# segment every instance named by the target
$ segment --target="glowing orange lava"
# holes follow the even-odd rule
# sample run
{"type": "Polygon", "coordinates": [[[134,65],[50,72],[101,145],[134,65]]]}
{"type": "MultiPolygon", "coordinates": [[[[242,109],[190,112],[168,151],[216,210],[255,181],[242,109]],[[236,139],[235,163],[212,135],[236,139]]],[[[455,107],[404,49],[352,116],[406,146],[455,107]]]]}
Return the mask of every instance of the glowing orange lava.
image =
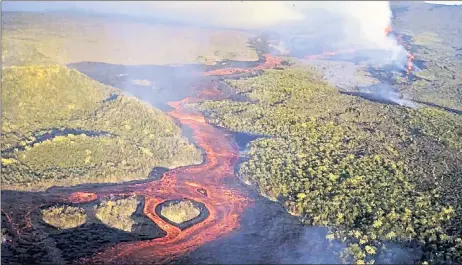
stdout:
{"type": "Polygon", "coordinates": [[[265,54],[264,56],[266,61],[262,64],[257,66],[258,67],[243,69],[245,68],[224,68],[210,71],[205,73],[205,76],[218,76],[229,75],[237,73],[246,73],[261,69],[266,69],[278,66],[282,63],[282,59],[278,57],[275,57],[269,54],[265,54]]]}
{"type": "Polygon", "coordinates": [[[392,28],[390,24],[389,27],[388,25],[385,29],[385,36],[387,36],[392,32],[392,28]]]}
{"type": "MultiPolygon", "coordinates": [[[[14,218],[2,208],[2,212],[17,234],[24,228],[32,227],[31,215],[41,207],[65,201],[73,203],[85,203],[93,201],[99,198],[134,195],[143,197],[145,201],[143,213],[166,232],[166,236],[147,241],[125,242],[119,243],[112,247],[107,248],[92,256],[79,259],[76,263],[86,263],[153,264],[164,263],[181,256],[240,227],[240,217],[244,211],[252,202],[248,197],[246,192],[229,186],[227,179],[235,176],[234,167],[239,157],[237,147],[230,135],[225,134],[219,129],[207,123],[203,115],[187,108],[186,104],[205,98],[218,98],[223,97],[218,89],[218,83],[211,81],[207,88],[202,90],[197,96],[167,103],[173,110],[167,113],[182,124],[191,128],[194,140],[197,146],[204,150],[204,162],[198,165],[176,168],[165,173],[161,179],[140,183],[123,183],[115,185],[96,186],[87,188],[83,191],[76,191],[80,188],[57,189],[44,193],[41,201],[36,204],[17,202],[21,209],[20,214],[14,218]],[[183,230],[167,222],[158,215],[155,210],[158,205],[166,201],[187,198],[202,203],[208,209],[209,215],[206,219],[183,230]]],[[[282,59],[265,54],[265,62],[253,68],[234,68],[222,69],[206,72],[205,76],[232,74],[238,72],[251,72],[256,70],[270,68],[280,65],[282,59]]]]}
{"type": "MultiPolygon", "coordinates": [[[[408,76],[411,72],[413,68],[413,64],[414,56],[412,53],[408,53],[408,57],[406,71],[406,72],[408,76]]],[[[397,34],[397,42],[407,50],[409,51],[411,48],[409,44],[404,41],[402,36],[401,34],[397,34]]]]}
{"type": "MultiPolygon", "coordinates": [[[[120,243],[99,253],[92,257],[80,260],[84,263],[119,263],[142,264],[164,263],[187,253],[240,227],[239,218],[251,201],[244,192],[227,186],[226,179],[234,177],[234,166],[238,160],[238,148],[228,136],[223,134],[221,130],[207,123],[203,115],[187,109],[184,104],[196,101],[202,97],[211,98],[219,98],[221,93],[217,88],[216,83],[212,83],[210,88],[204,90],[195,98],[189,97],[179,101],[169,102],[168,105],[174,109],[167,114],[192,129],[195,143],[205,151],[205,160],[203,164],[179,168],[166,172],[161,180],[139,184],[110,186],[105,188],[98,192],[98,196],[103,197],[118,194],[124,191],[145,197],[144,214],[168,234],[164,237],[148,241],[120,243]],[[168,200],[187,198],[203,203],[209,212],[209,216],[203,221],[183,230],[167,222],[158,215],[155,210],[156,206],[168,200]]],[[[254,68],[244,69],[233,68],[216,70],[205,73],[205,76],[231,74],[240,71],[246,72],[273,67],[281,64],[281,59],[266,55],[266,62],[254,68]]],[[[81,192],[72,194],[71,198],[94,198],[93,193],[85,194],[81,192]]]]}
{"type": "Polygon", "coordinates": [[[97,199],[97,195],[95,193],[83,192],[75,192],[70,195],[69,198],[68,198],[71,203],[84,203],[93,201],[97,199]]]}
{"type": "Polygon", "coordinates": [[[410,74],[413,68],[413,61],[414,57],[413,55],[409,53],[408,55],[407,70],[406,70],[408,75],[410,74]]]}

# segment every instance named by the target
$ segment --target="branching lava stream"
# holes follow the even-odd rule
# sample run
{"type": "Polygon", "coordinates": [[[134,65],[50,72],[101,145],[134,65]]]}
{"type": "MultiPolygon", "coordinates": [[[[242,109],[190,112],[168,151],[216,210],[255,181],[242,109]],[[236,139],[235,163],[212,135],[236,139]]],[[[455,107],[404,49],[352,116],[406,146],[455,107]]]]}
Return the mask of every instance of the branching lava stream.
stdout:
{"type": "MultiPolygon", "coordinates": [[[[136,195],[144,198],[144,214],[166,232],[166,236],[149,240],[118,243],[101,251],[94,255],[73,261],[78,264],[83,263],[119,263],[142,264],[165,263],[182,256],[203,245],[231,232],[239,227],[241,215],[252,202],[245,190],[231,187],[227,180],[234,177],[234,168],[239,159],[238,148],[229,134],[224,134],[222,130],[207,123],[204,116],[187,108],[186,104],[194,102],[203,98],[218,98],[223,97],[217,87],[219,83],[211,81],[199,95],[167,103],[173,109],[167,114],[192,130],[192,136],[196,145],[204,151],[204,160],[202,164],[177,168],[166,172],[160,180],[156,180],[136,183],[123,183],[115,185],[101,185],[82,188],[77,187],[51,190],[44,195],[46,203],[88,203],[103,198],[114,196],[136,195]],[[156,213],[156,206],[170,200],[179,200],[186,198],[203,204],[208,209],[208,216],[201,222],[197,222],[186,228],[182,229],[168,222],[156,213]]],[[[277,66],[281,64],[281,59],[265,55],[265,62],[253,68],[235,68],[221,69],[205,72],[204,76],[233,74],[237,72],[248,72],[277,66]]],[[[45,204],[30,206],[26,205],[22,220],[13,220],[4,212],[9,222],[13,225],[17,222],[25,222],[28,227],[33,225],[30,221],[32,212],[45,204]]],[[[17,230],[18,235],[22,232],[17,230]]]]}
{"type": "Polygon", "coordinates": [[[190,251],[231,231],[239,226],[239,216],[250,202],[243,193],[236,190],[231,190],[224,184],[224,179],[234,176],[234,166],[238,158],[238,149],[220,130],[206,123],[204,117],[197,113],[190,113],[183,108],[184,104],[192,101],[193,99],[187,98],[181,101],[168,103],[174,110],[168,114],[179,120],[181,124],[189,126],[193,131],[195,143],[205,150],[205,162],[200,165],[181,168],[167,172],[160,181],[134,185],[134,193],[145,197],[144,213],[162,229],[168,233],[165,237],[147,241],[118,244],[113,248],[95,256],[90,262],[110,263],[111,261],[137,263],[162,263],[190,251]],[[168,223],[158,216],[155,210],[157,205],[167,200],[188,198],[204,204],[209,211],[209,215],[206,220],[182,231],[177,227],[168,223]],[[207,197],[198,191],[198,187],[207,191],[207,197]]]}

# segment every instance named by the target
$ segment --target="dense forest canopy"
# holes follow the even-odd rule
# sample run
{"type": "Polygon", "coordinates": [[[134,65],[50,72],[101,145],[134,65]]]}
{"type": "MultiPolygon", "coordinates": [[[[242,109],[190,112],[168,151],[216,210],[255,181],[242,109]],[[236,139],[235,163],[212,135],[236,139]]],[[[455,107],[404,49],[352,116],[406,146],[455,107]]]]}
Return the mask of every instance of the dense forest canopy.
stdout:
{"type": "Polygon", "coordinates": [[[135,195],[131,197],[118,199],[116,200],[109,200],[101,202],[98,206],[95,206],[95,214],[96,218],[106,225],[123,231],[130,232],[132,231],[132,228],[135,223],[132,217],[136,210],[139,203],[135,195]]]}
{"type": "Polygon", "coordinates": [[[371,102],[342,94],[321,80],[318,75],[308,69],[294,67],[285,71],[267,70],[263,76],[227,81],[246,101],[219,100],[202,102],[197,106],[207,113],[211,122],[232,130],[270,136],[250,142],[249,159],[241,165],[239,173],[245,182],[256,186],[261,193],[284,204],[291,213],[298,215],[308,224],[327,226],[332,230],[331,237],[340,239],[348,243],[350,256],[359,263],[372,263],[377,253],[386,251],[386,241],[419,244],[423,251],[422,261],[453,263],[460,263],[462,250],[460,219],[462,214],[461,200],[454,186],[460,187],[462,152],[462,117],[432,108],[420,108],[414,109],[371,102]]]}

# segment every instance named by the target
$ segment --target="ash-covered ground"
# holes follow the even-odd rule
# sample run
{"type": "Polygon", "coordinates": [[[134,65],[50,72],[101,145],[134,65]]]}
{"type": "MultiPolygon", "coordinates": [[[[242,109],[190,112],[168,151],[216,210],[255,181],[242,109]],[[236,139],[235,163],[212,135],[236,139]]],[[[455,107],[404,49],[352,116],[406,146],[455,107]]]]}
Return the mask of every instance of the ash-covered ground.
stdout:
{"type": "Polygon", "coordinates": [[[382,78],[378,78],[369,70],[374,69],[389,69],[391,75],[395,72],[399,72],[399,68],[395,67],[373,65],[366,62],[361,62],[345,60],[340,60],[333,58],[327,58],[325,59],[302,59],[299,63],[315,68],[318,72],[322,74],[327,83],[338,88],[340,92],[347,95],[359,97],[368,100],[384,104],[399,105],[414,108],[418,106],[415,102],[411,100],[409,96],[404,93],[400,92],[399,88],[390,81],[382,78]]]}
{"type": "Polygon", "coordinates": [[[313,67],[322,74],[327,82],[343,90],[350,91],[358,91],[358,87],[366,87],[379,84],[379,80],[375,78],[368,72],[366,63],[357,63],[350,61],[327,59],[301,59],[300,62],[304,65],[308,65],[313,67]]]}

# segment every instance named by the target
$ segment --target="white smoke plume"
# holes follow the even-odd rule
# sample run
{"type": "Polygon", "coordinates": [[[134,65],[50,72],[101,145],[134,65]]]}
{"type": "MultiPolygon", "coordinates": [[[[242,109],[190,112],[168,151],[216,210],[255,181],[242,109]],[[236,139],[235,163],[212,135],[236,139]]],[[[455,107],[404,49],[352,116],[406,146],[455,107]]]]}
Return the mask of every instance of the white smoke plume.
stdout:
{"type": "Polygon", "coordinates": [[[305,29],[309,29],[314,32],[324,31],[332,35],[328,40],[332,47],[356,49],[374,49],[388,52],[387,56],[379,55],[388,62],[397,61],[401,64],[406,57],[407,53],[397,42],[393,36],[387,36],[385,29],[391,26],[392,13],[388,1],[355,1],[335,2],[331,1],[299,2],[287,2],[296,10],[305,18],[297,26],[305,29]]]}
{"type": "MultiPolygon", "coordinates": [[[[75,8],[102,13],[122,14],[127,15],[162,19],[204,26],[223,27],[250,30],[276,30],[283,35],[284,45],[295,36],[306,34],[311,36],[315,35],[324,48],[327,44],[332,48],[341,48],[345,45],[352,49],[375,49],[388,52],[387,56],[376,56],[393,60],[406,60],[407,53],[399,46],[394,38],[385,36],[385,28],[391,24],[392,15],[388,1],[153,1],[97,2],[83,2],[27,2],[28,10],[35,6],[37,10],[66,8],[71,9],[75,8]]],[[[9,6],[20,5],[19,2],[9,2],[9,6]]]]}
{"type": "Polygon", "coordinates": [[[344,46],[355,49],[375,49],[389,52],[387,56],[379,56],[393,61],[405,59],[406,53],[393,37],[387,37],[384,29],[391,25],[391,19],[392,15],[388,1],[236,1],[158,1],[152,2],[128,1],[126,2],[74,2],[78,8],[107,13],[128,14],[163,19],[191,24],[251,30],[277,30],[288,39],[292,38],[297,35],[310,33],[314,34],[334,48],[340,48],[344,46]]]}

